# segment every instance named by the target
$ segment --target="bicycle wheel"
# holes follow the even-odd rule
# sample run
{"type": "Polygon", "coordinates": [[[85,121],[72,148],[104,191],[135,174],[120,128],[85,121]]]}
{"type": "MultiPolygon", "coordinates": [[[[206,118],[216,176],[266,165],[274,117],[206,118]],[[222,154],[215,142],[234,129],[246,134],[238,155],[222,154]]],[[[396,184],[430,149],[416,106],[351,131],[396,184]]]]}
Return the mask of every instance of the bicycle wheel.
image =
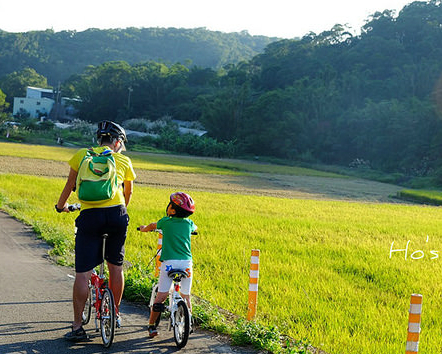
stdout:
{"type": "Polygon", "coordinates": [[[91,316],[92,305],[93,293],[92,295],[93,289],[89,281],[89,291],[88,296],[82,315],[82,325],[85,325],[89,323],[91,316]]]}
{"type": "Polygon", "coordinates": [[[179,300],[176,311],[172,314],[174,317],[174,325],[173,329],[174,337],[176,344],[178,348],[183,348],[187,343],[189,337],[190,331],[190,314],[188,308],[186,304],[183,300],[179,300]]]}
{"type": "Polygon", "coordinates": [[[101,335],[103,344],[106,348],[110,347],[114,338],[115,333],[115,329],[116,319],[114,298],[112,293],[110,289],[106,287],[103,291],[100,310],[100,323],[101,335]]]}

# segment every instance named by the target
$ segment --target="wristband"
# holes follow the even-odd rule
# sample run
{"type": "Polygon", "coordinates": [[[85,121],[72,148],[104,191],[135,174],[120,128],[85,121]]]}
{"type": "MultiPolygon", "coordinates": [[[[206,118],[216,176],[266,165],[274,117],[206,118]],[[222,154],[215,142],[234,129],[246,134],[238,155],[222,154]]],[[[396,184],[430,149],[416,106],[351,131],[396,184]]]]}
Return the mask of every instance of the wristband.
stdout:
{"type": "Polygon", "coordinates": [[[59,213],[61,213],[64,209],[65,208],[60,209],[56,206],[58,205],[55,205],[55,210],[59,213]]]}

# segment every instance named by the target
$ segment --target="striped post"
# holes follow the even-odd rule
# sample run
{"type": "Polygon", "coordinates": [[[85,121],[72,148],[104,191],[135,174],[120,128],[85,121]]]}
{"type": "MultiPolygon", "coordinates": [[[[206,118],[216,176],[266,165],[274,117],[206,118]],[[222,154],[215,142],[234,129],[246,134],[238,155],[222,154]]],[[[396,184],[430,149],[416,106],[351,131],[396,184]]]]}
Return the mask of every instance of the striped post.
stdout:
{"type": "Polygon", "coordinates": [[[156,263],[155,270],[155,277],[158,277],[160,272],[161,263],[160,260],[162,245],[162,241],[163,235],[161,230],[158,230],[158,235],[159,235],[157,247],[156,263]]]}
{"type": "Polygon", "coordinates": [[[251,253],[251,259],[249,281],[249,296],[248,305],[247,320],[250,321],[255,317],[257,309],[258,291],[259,267],[259,260],[260,250],[254,249],[251,253]]]}
{"type": "Polygon", "coordinates": [[[414,354],[418,353],[419,338],[421,329],[420,326],[421,322],[422,304],[422,295],[418,294],[412,294],[411,297],[409,316],[408,330],[406,348],[406,354],[414,354]]]}

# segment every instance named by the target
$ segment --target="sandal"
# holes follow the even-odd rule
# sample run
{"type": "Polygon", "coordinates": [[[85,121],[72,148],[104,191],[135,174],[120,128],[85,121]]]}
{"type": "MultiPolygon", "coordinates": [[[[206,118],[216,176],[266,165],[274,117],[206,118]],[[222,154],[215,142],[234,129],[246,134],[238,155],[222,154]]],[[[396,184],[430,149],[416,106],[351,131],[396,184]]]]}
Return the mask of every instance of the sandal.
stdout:
{"type": "Polygon", "coordinates": [[[80,341],[90,339],[82,326],[76,330],[73,329],[65,335],[64,338],[69,341],[80,341]]]}
{"type": "Polygon", "coordinates": [[[148,328],[149,337],[152,338],[158,335],[158,332],[155,326],[151,325],[148,328]]]}

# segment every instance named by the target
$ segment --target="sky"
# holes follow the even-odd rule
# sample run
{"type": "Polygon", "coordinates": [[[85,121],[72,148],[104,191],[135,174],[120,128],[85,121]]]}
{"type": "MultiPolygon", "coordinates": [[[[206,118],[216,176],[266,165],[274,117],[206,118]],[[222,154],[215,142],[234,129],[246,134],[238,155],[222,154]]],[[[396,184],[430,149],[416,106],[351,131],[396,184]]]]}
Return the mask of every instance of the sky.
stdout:
{"type": "Polygon", "coordinates": [[[271,37],[290,38],[301,37],[312,31],[317,34],[330,29],[336,24],[349,25],[358,34],[366,19],[377,11],[395,10],[396,16],[401,9],[413,1],[407,0],[268,0],[127,0],[76,0],[72,1],[52,0],[39,1],[33,0],[14,1],[10,0],[0,0],[0,29],[9,32],[22,32],[51,29],[55,31],[70,30],[82,31],[91,28],[105,29],[135,27],[160,27],[191,28],[204,27],[210,30],[226,32],[239,32],[245,30],[252,35],[262,35],[271,37]]]}

